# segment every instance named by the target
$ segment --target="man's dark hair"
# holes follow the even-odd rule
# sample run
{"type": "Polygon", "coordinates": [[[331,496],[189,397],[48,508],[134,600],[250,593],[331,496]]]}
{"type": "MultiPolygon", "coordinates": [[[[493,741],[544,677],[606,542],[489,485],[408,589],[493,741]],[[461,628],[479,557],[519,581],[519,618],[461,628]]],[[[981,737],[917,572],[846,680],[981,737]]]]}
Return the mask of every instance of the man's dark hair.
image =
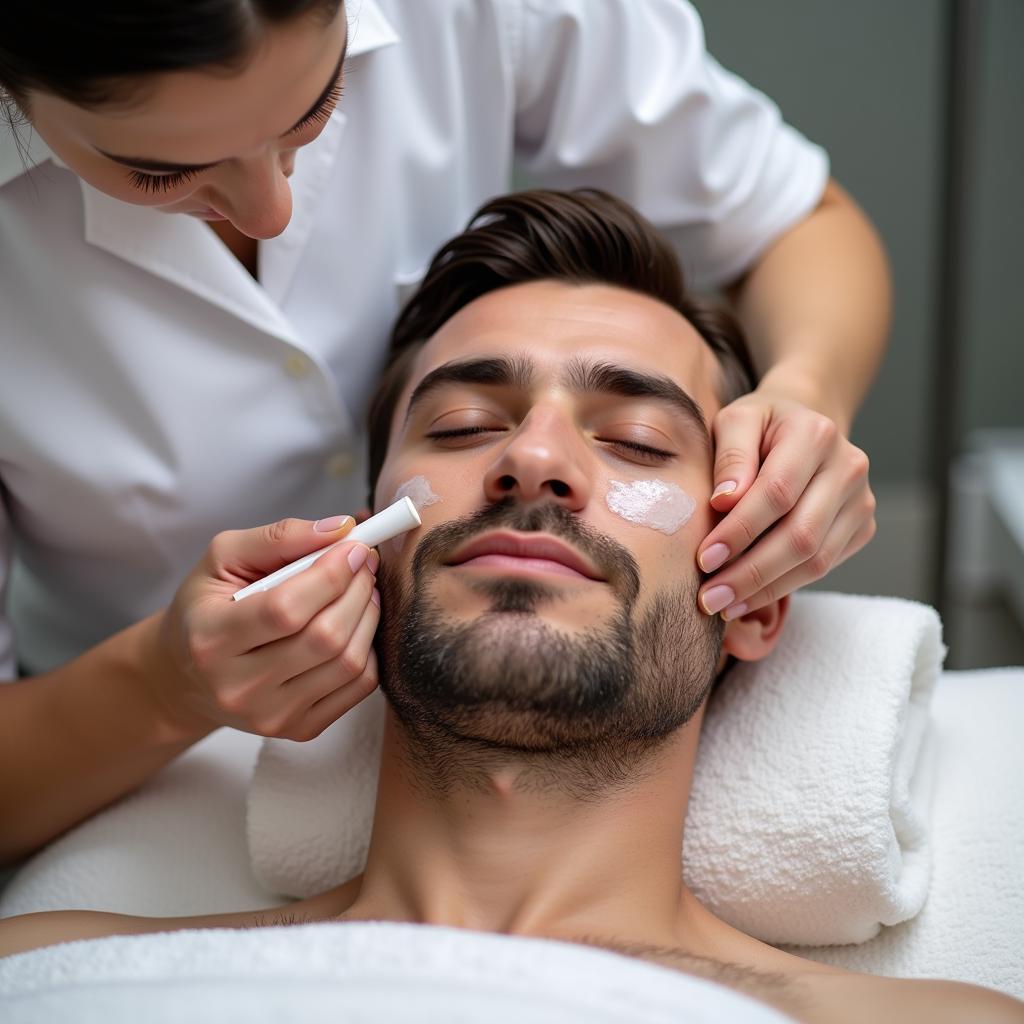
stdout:
{"type": "Polygon", "coordinates": [[[479,297],[505,287],[533,281],[552,280],[575,284],[609,284],[653,297],[679,312],[691,323],[714,352],[722,368],[719,395],[723,405],[754,388],[755,376],[740,327],[726,311],[687,293],[677,255],[654,227],[628,204],[601,190],[582,189],[570,192],[538,190],[510,194],[490,200],[475,213],[465,230],[442,247],[432,260],[423,281],[398,318],[392,334],[389,361],[371,404],[368,421],[370,503],[387,451],[392,416],[416,351],[453,315],[479,297]]]}

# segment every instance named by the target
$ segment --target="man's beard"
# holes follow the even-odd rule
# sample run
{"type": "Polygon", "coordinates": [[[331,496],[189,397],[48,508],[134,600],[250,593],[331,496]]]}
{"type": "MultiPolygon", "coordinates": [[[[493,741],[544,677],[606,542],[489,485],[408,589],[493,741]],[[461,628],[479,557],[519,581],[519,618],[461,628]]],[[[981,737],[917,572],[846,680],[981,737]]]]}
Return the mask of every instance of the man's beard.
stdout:
{"type": "Polygon", "coordinates": [[[383,613],[378,642],[382,687],[401,725],[419,774],[426,771],[445,788],[458,779],[465,780],[499,755],[532,768],[534,783],[543,776],[581,795],[635,779],[637,766],[700,709],[713,683],[725,626],[718,617],[703,616],[696,606],[697,578],[657,593],[642,616],[635,613],[640,572],[627,549],[588,528],[557,503],[527,508],[509,498],[466,518],[433,528],[418,545],[412,562],[412,593],[386,568],[379,575],[383,613]],[[474,580],[470,585],[491,600],[488,610],[469,623],[452,623],[429,593],[429,582],[451,556],[477,534],[503,528],[525,532],[545,531],[566,541],[591,559],[617,598],[618,607],[608,623],[570,635],[545,622],[535,611],[542,601],[572,600],[572,592],[537,580],[502,576],[474,580]]]}

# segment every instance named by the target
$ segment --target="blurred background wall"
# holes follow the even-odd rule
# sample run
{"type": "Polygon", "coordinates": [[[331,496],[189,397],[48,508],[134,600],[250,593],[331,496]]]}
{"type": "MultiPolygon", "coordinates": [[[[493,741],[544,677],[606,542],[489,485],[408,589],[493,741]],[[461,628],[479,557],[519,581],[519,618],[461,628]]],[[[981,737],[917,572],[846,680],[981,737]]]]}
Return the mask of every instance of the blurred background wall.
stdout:
{"type": "Polygon", "coordinates": [[[865,209],[885,238],[895,278],[895,318],[888,355],[852,437],[870,455],[879,529],[875,541],[820,584],[827,589],[898,595],[942,606],[952,667],[1024,663],[1024,220],[1021,186],[1024,153],[1024,1],[1003,0],[696,0],[713,56],[778,102],[786,119],[829,151],[834,175],[865,209]],[[936,534],[946,508],[955,541],[939,573],[940,544],[936,534]],[[952,210],[960,210],[963,232],[953,252],[944,248],[952,210]],[[958,103],[963,146],[950,152],[950,133],[958,103]],[[1006,463],[1003,482],[1003,523],[991,491],[1006,463]],[[953,359],[944,349],[943,329],[952,327],[953,359]],[[963,172],[949,193],[951,165],[963,172]],[[948,453],[941,438],[951,428],[948,453]]]}

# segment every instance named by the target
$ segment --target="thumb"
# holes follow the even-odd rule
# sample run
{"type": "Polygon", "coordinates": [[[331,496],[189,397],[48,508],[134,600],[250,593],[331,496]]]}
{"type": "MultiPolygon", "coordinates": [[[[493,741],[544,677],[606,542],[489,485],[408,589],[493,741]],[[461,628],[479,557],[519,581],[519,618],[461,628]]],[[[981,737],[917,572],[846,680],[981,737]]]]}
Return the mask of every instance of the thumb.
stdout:
{"type": "Polygon", "coordinates": [[[740,406],[734,407],[726,406],[715,418],[712,429],[715,445],[715,457],[711,505],[716,511],[724,512],[732,509],[753,483],[760,469],[763,419],[757,410],[740,406]]]}
{"type": "Polygon", "coordinates": [[[259,578],[317,550],[342,540],[356,524],[352,516],[342,515],[313,522],[308,520],[290,518],[247,530],[231,531],[218,535],[211,546],[211,552],[217,565],[232,578],[259,578]]]}

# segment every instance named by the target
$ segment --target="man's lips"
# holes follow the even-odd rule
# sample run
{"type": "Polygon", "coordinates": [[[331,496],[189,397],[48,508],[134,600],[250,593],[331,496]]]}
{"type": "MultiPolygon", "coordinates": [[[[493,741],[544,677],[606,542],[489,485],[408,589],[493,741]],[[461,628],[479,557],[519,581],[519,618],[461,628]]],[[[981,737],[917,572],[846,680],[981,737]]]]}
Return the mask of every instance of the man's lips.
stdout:
{"type": "Polygon", "coordinates": [[[468,543],[444,564],[451,566],[461,565],[545,572],[603,582],[607,582],[599,571],[583,556],[573,548],[549,535],[527,534],[508,531],[486,533],[468,543]]]}

